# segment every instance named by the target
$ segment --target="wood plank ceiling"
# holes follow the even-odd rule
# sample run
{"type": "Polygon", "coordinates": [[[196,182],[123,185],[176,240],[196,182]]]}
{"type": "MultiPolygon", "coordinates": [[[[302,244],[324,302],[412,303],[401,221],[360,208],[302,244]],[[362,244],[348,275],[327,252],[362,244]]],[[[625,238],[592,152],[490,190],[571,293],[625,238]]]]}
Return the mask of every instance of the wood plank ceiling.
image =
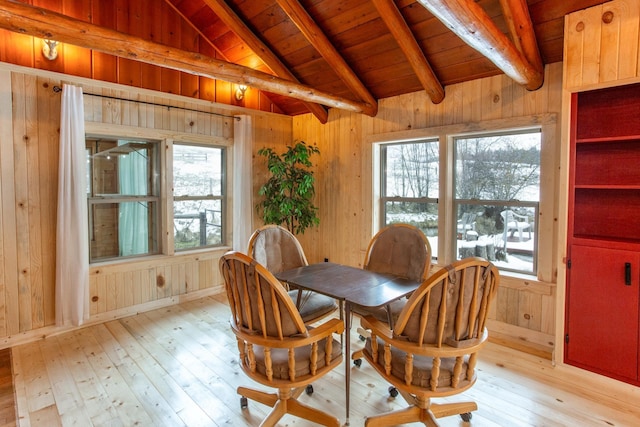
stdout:
{"type": "Polygon", "coordinates": [[[446,97],[446,85],[504,73],[532,91],[541,86],[544,64],[562,61],[564,14],[606,2],[602,0],[301,0],[164,0],[178,18],[185,20],[222,60],[205,57],[201,53],[169,48],[147,38],[136,38],[111,29],[92,24],[11,0],[0,0],[0,28],[44,38],[52,38],[121,57],[125,57],[259,89],[285,114],[293,115],[311,112],[323,123],[327,121],[327,107],[342,108],[375,116],[379,99],[424,90],[435,104],[446,97]]]}

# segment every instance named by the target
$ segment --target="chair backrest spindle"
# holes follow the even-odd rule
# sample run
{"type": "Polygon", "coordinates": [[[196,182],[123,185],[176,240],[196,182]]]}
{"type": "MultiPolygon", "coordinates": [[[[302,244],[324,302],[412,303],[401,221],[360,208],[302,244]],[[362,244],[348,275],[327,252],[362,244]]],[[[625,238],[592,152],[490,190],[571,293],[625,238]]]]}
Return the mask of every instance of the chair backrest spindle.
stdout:
{"type": "MultiPolygon", "coordinates": [[[[302,246],[294,235],[282,226],[271,224],[267,224],[255,230],[249,240],[247,254],[273,274],[277,274],[284,271],[308,265],[302,246]]],[[[289,294],[294,301],[304,321],[309,324],[314,323],[335,311],[338,307],[335,300],[327,296],[306,291],[298,290],[290,290],[289,294]]],[[[282,283],[288,290],[289,284],[282,283]]]]}
{"type": "MultiPolygon", "coordinates": [[[[342,361],[342,349],[332,335],[344,332],[344,322],[339,319],[329,319],[315,329],[307,329],[298,310],[286,290],[271,272],[248,255],[231,251],[221,257],[219,267],[225,286],[231,312],[230,327],[236,338],[241,369],[252,379],[263,385],[279,389],[277,400],[273,402],[272,412],[265,420],[267,425],[275,425],[279,418],[288,413],[319,422],[325,425],[339,426],[338,418],[300,402],[288,404],[288,399],[294,400],[299,396],[293,389],[300,389],[339,366],[342,361]]],[[[262,403],[272,402],[272,395],[261,391],[238,387],[238,393],[262,403]]]]}

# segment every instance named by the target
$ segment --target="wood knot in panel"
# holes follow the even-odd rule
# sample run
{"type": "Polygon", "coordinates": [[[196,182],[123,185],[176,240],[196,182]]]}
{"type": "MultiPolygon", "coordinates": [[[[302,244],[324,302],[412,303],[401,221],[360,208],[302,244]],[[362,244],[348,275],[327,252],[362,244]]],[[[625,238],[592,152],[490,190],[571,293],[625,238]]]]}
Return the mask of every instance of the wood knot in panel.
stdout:
{"type": "Polygon", "coordinates": [[[99,297],[97,296],[93,296],[92,298],[92,302],[97,302],[99,299],[99,297]]]}
{"type": "Polygon", "coordinates": [[[584,30],[585,26],[584,22],[582,21],[581,21],[576,24],[576,31],[578,32],[582,32],[584,30]]]}
{"type": "Polygon", "coordinates": [[[165,283],[166,283],[165,280],[164,276],[160,275],[158,275],[156,280],[157,284],[157,287],[161,287],[160,288],[164,287],[165,283]]]}
{"type": "Polygon", "coordinates": [[[608,24],[612,22],[614,17],[614,13],[612,11],[608,11],[604,13],[602,17],[602,21],[606,24],[608,24]]]}

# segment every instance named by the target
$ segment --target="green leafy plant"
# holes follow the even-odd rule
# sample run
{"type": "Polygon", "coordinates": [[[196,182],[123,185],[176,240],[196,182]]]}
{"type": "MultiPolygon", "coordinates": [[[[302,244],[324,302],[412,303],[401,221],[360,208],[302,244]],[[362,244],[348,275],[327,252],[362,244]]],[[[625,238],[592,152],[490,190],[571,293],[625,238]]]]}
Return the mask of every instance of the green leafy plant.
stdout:
{"type": "Polygon", "coordinates": [[[284,224],[289,231],[296,234],[303,233],[309,227],[320,224],[317,214],[318,208],[313,204],[312,199],[315,193],[313,172],[309,168],[313,165],[310,159],[313,154],[319,154],[319,149],[314,146],[309,146],[303,141],[299,141],[293,146],[287,146],[287,151],[279,155],[272,148],[263,148],[259,150],[258,154],[267,158],[267,167],[271,175],[269,179],[260,189],[258,194],[265,197],[261,202],[256,205],[256,209],[266,224],[284,224]]]}

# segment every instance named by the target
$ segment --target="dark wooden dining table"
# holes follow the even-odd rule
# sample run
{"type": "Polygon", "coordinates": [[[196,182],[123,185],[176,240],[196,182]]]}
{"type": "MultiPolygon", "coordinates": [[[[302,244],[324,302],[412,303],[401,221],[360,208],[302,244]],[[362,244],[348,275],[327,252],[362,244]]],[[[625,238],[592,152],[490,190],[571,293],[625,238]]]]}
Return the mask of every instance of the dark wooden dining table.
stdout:
{"type": "Polygon", "coordinates": [[[324,262],[296,268],[278,273],[276,277],[281,281],[288,283],[293,286],[308,290],[332,297],[339,301],[344,308],[345,334],[345,385],[346,389],[345,394],[346,425],[349,425],[350,370],[351,370],[350,355],[351,305],[358,305],[371,308],[384,306],[411,293],[419,286],[420,282],[391,275],[378,273],[363,269],[329,262],[324,262]]]}

